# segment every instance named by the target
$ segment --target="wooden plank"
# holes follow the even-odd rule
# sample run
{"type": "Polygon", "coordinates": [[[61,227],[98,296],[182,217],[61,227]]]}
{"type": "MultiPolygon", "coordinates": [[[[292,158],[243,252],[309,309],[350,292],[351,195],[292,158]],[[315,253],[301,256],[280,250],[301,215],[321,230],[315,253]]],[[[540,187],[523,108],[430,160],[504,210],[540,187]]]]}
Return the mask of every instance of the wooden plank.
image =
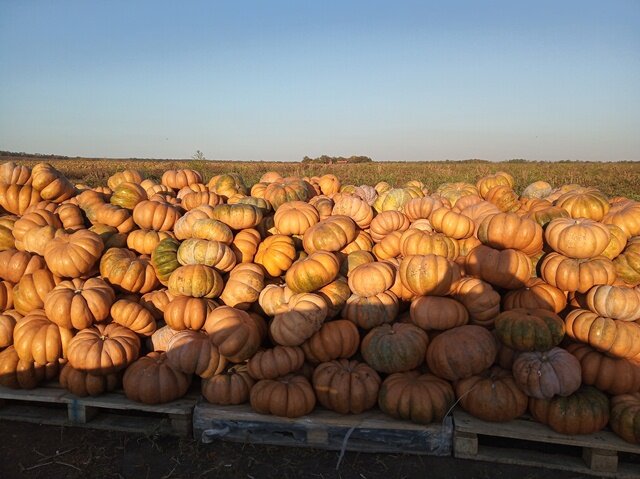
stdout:
{"type": "Polygon", "coordinates": [[[583,460],[589,468],[591,470],[595,472],[616,472],[618,465],[618,455],[616,451],[584,447],[582,450],[582,456],[583,460]]]}
{"type": "Polygon", "coordinates": [[[51,389],[39,388],[28,390],[12,389],[0,386],[0,398],[7,400],[32,401],[37,402],[43,402],[58,403],[63,402],[62,398],[66,395],[66,391],[62,389],[51,389]]]}
{"type": "Polygon", "coordinates": [[[76,401],[67,403],[68,418],[70,422],[79,423],[85,423],[95,417],[99,410],[98,408],[86,406],[78,403],[76,401]]]}
{"type": "Polygon", "coordinates": [[[531,420],[520,419],[504,423],[495,423],[483,421],[473,417],[461,410],[454,410],[454,417],[455,431],[498,437],[502,437],[527,440],[539,442],[617,451],[621,451],[640,454],[640,446],[628,443],[610,431],[604,430],[593,434],[573,436],[569,436],[557,433],[546,426],[531,420]]]}
{"type": "Polygon", "coordinates": [[[180,399],[169,403],[153,405],[138,403],[130,400],[123,395],[118,393],[111,393],[95,397],[90,397],[82,398],[66,393],[61,398],[62,402],[99,408],[122,410],[133,410],[169,414],[191,414],[196,402],[196,399],[180,399]]]}
{"type": "Polygon", "coordinates": [[[454,430],[453,437],[453,445],[454,455],[458,455],[473,456],[478,453],[478,439],[477,435],[472,433],[462,432],[454,430]]]}
{"type": "Polygon", "coordinates": [[[442,423],[427,425],[412,424],[389,418],[377,409],[359,415],[345,416],[319,408],[309,415],[294,419],[263,415],[253,412],[248,405],[232,406],[216,406],[200,401],[194,410],[194,430],[196,438],[206,443],[221,440],[258,444],[268,444],[299,447],[313,447],[340,451],[344,444],[346,450],[368,452],[411,453],[417,454],[450,455],[451,449],[452,421],[449,417],[442,423]]]}

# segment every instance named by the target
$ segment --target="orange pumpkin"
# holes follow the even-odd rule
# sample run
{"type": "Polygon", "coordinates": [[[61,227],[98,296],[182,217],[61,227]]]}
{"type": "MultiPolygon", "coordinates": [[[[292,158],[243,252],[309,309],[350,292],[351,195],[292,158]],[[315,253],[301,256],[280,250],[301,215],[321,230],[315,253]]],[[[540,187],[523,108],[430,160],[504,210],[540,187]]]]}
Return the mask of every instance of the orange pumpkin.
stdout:
{"type": "Polygon", "coordinates": [[[611,208],[606,197],[600,191],[593,189],[577,189],[568,192],[559,197],[555,202],[555,205],[566,210],[573,219],[584,218],[591,219],[595,221],[601,221],[611,208]]]}
{"type": "Polygon", "coordinates": [[[346,216],[332,216],[327,219],[323,220],[306,230],[303,236],[303,242],[304,250],[310,254],[320,250],[334,252],[340,250],[356,239],[357,233],[357,225],[352,219],[346,216]]]}
{"type": "Polygon", "coordinates": [[[250,306],[258,300],[260,292],[263,290],[265,277],[264,270],[260,265],[252,263],[240,263],[230,272],[224,288],[220,296],[220,298],[226,305],[243,310],[249,309],[250,306]]]}
{"type": "Polygon", "coordinates": [[[333,360],[341,358],[350,358],[357,352],[360,344],[360,337],[357,327],[350,321],[341,319],[324,323],[321,328],[302,344],[302,349],[307,360],[313,363],[327,362],[333,360]]]}
{"type": "Polygon", "coordinates": [[[34,310],[19,321],[15,326],[13,334],[14,346],[19,358],[24,361],[32,361],[38,364],[44,365],[65,358],[73,336],[73,332],[65,328],[61,328],[47,318],[43,310],[34,310]]]}
{"type": "Polygon", "coordinates": [[[440,233],[435,233],[411,228],[403,232],[399,240],[400,253],[404,256],[417,255],[429,255],[431,254],[438,255],[453,261],[458,257],[460,251],[458,241],[440,233]]]}
{"type": "Polygon", "coordinates": [[[209,335],[211,342],[218,347],[221,355],[234,362],[241,362],[253,356],[258,349],[262,341],[262,331],[256,319],[244,311],[227,306],[221,306],[208,313],[204,328],[209,335]]]}
{"type": "Polygon", "coordinates": [[[309,293],[315,291],[332,282],[336,277],[339,271],[340,263],[334,254],[324,251],[318,251],[305,258],[293,263],[286,273],[285,280],[288,287],[295,293],[309,293]]]}
{"type": "Polygon", "coordinates": [[[559,314],[567,305],[567,294],[561,290],[548,284],[541,279],[537,278],[531,278],[523,288],[509,291],[504,297],[503,306],[504,310],[510,310],[518,308],[539,309],[545,309],[559,314]]]}
{"type": "Polygon", "coordinates": [[[203,397],[209,402],[213,404],[224,405],[234,405],[246,403],[249,399],[251,389],[255,383],[254,379],[249,375],[246,365],[235,365],[220,374],[202,380],[202,385],[201,389],[203,397]]]}
{"type": "Polygon", "coordinates": [[[172,272],[168,282],[168,286],[169,292],[177,296],[179,295],[195,297],[214,298],[219,296],[223,289],[224,284],[221,276],[216,270],[207,266],[199,264],[181,266],[172,272]]]}
{"type": "Polygon", "coordinates": [[[361,345],[361,353],[365,361],[377,371],[390,374],[392,373],[412,370],[424,363],[429,338],[423,330],[412,324],[406,323],[394,323],[393,325],[385,324],[371,329],[363,339],[361,345]]]}
{"type": "Polygon", "coordinates": [[[54,275],[62,277],[69,277],[74,278],[82,276],[90,272],[102,254],[104,246],[100,237],[96,233],[86,230],[80,230],[70,234],[67,234],[61,231],[55,237],[45,248],[44,253],[44,257],[48,267],[54,275]]]}
{"type": "Polygon", "coordinates": [[[328,310],[327,304],[321,296],[311,293],[294,294],[287,304],[285,310],[276,314],[270,325],[270,334],[275,343],[284,346],[299,346],[320,329],[327,316],[328,310]]]}
{"type": "Polygon", "coordinates": [[[344,318],[352,322],[361,328],[368,330],[380,325],[393,322],[398,314],[399,308],[399,300],[395,293],[391,291],[385,291],[374,296],[367,297],[363,297],[356,295],[351,295],[345,305],[342,313],[344,318]]]}
{"type": "MultiPolygon", "coordinates": [[[[38,309],[43,309],[45,306],[45,299],[50,291],[53,290],[60,279],[56,277],[47,269],[41,269],[29,274],[24,275],[20,281],[13,289],[13,306],[16,311],[23,315],[27,314],[33,310],[38,309]]],[[[6,302],[0,301],[1,305],[6,302]]]]}
{"type": "Polygon", "coordinates": [[[140,228],[149,230],[162,231],[169,231],[173,229],[175,224],[181,215],[178,209],[170,204],[161,202],[144,200],[137,203],[133,209],[133,220],[140,228]]]}
{"type": "Polygon", "coordinates": [[[191,376],[173,369],[168,363],[166,353],[152,352],[134,362],[126,371],[123,377],[123,389],[128,399],[148,404],[158,404],[173,401],[185,395],[189,388],[191,381],[191,376]]]}
{"type": "Polygon", "coordinates": [[[266,238],[259,246],[255,255],[254,262],[263,266],[265,270],[270,277],[277,277],[283,275],[291,266],[296,256],[296,251],[294,243],[290,237],[283,235],[274,235],[266,238]]]}
{"type": "Polygon", "coordinates": [[[32,253],[18,251],[14,249],[11,249],[0,252],[0,278],[15,284],[19,282],[24,275],[31,273],[37,270],[46,268],[46,264],[44,260],[41,256],[30,254],[32,253]]]}
{"type": "Polygon", "coordinates": [[[443,296],[449,293],[454,282],[459,276],[459,269],[456,264],[440,256],[431,254],[427,255],[415,255],[407,256],[401,261],[398,272],[400,280],[404,286],[416,295],[421,296],[431,295],[438,296],[443,296]]]}
{"type": "Polygon", "coordinates": [[[445,330],[464,325],[468,323],[469,319],[469,314],[463,304],[456,300],[448,297],[427,296],[420,296],[412,301],[410,309],[410,319],[412,323],[424,330],[445,330]]]}
{"type": "Polygon", "coordinates": [[[493,285],[507,289],[516,289],[524,287],[531,276],[532,270],[532,263],[528,256],[521,252],[513,249],[497,250],[483,245],[479,245],[470,252],[465,259],[465,269],[468,274],[479,278],[493,285]]]}
{"type": "Polygon", "coordinates": [[[440,208],[433,211],[429,217],[429,221],[436,231],[442,233],[451,238],[458,239],[462,239],[467,238],[473,235],[475,230],[475,225],[473,221],[466,216],[446,208],[440,208]]]}
{"type": "Polygon", "coordinates": [[[45,200],[49,200],[55,203],[60,203],[65,200],[71,198],[76,192],[75,188],[71,182],[61,173],[48,163],[39,163],[33,167],[31,174],[32,180],[31,184],[35,190],[39,191],[41,198],[45,200]]]}
{"type": "Polygon", "coordinates": [[[579,219],[558,218],[551,221],[547,226],[545,230],[545,238],[549,246],[554,250],[570,258],[582,259],[594,257],[600,255],[607,247],[610,241],[610,233],[607,227],[595,221],[583,218],[579,219]]]}
{"type": "Polygon", "coordinates": [[[251,358],[247,364],[247,370],[251,377],[258,380],[263,379],[275,379],[297,371],[303,366],[305,355],[300,347],[274,346],[276,347],[259,351],[251,358]]]}
{"type": "Polygon", "coordinates": [[[542,230],[541,226],[531,220],[521,217],[514,213],[500,213],[485,218],[479,226],[477,235],[479,240],[486,245],[498,249],[515,249],[520,251],[529,256],[533,255],[541,251],[543,245],[542,230]]]}
{"type": "Polygon", "coordinates": [[[186,329],[199,330],[203,328],[209,313],[219,306],[215,301],[205,298],[195,298],[187,296],[175,296],[166,306],[164,312],[164,320],[168,326],[177,331],[186,329]]]}
{"type": "Polygon", "coordinates": [[[611,260],[602,256],[583,260],[568,258],[558,253],[553,252],[545,256],[542,261],[540,268],[541,277],[547,283],[564,291],[585,293],[593,286],[601,284],[613,284],[616,279],[616,270],[611,260]]]}
{"type": "Polygon", "coordinates": [[[360,296],[367,297],[374,296],[383,292],[391,288],[395,282],[396,270],[387,263],[377,262],[363,264],[357,267],[349,274],[348,283],[352,292],[360,296]]]}
{"type": "Polygon", "coordinates": [[[190,375],[195,374],[203,378],[209,378],[224,371],[227,362],[225,358],[221,356],[216,346],[212,344],[207,335],[198,331],[184,330],[177,333],[169,340],[166,352],[169,365],[174,369],[190,375]]]}

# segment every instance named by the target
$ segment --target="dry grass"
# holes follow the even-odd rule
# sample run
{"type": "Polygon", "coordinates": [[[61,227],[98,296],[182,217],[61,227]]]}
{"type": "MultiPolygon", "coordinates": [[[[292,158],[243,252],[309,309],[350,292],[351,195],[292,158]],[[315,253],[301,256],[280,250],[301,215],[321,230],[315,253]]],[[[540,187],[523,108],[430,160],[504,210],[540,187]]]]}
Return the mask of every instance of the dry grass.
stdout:
{"type": "MultiPolygon", "coordinates": [[[[400,185],[410,179],[420,179],[432,190],[444,182],[461,181],[475,182],[479,177],[498,171],[506,171],[513,175],[516,181],[516,191],[520,191],[533,181],[544,180],[555,186],[571,183],[597,187],[609,196],[625,196],[640,200],[640,162],[599,163],[589,162],[535,162],[515,161],[496,163],[477,161],[451,162],[393,162],[362,164],[325,165],[278,162],[230,162],[175,160],[70,159],[48,161],[75,182],[83,182],[93,186],[106,183],[107,178],[115,172],[127,168],[139,169],[150,177],[158,179],[165,170],[175,168],[192,168],[201,172],[207,180],[217,174],[231,172],[240,173],[248,185],[252,185],[267,171],[278,171],[284,176],[310,176],[332,173],[340,177],[343,183],[362,184],[374,184],[383,180],[395,185],[400,185]]],[[[32,166],[42,160],[4,157],[3,161],[11,160],[32,166]]]]}

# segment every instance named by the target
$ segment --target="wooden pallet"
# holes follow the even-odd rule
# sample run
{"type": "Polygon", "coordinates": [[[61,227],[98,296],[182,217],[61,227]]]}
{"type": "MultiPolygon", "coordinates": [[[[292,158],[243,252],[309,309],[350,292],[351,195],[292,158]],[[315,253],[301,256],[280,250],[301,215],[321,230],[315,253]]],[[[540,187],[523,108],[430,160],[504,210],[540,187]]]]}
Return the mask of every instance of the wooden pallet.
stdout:
{"type": "Polygon", "coordinates": [[[0,419],[51,425],[76,426],[107,430],[142,433],[151,435],[156,434],[165,434],[183,436],[190,436],[192,432],[192,412],[198,397],[194,395],[172,402],[158,405],[148,405],[134,402],[126,398],[122,392],[115,392],[96,397],[80,398],[57,386],[52,385],[29,390],[16,390],[0,387],[0,419]]]}
{"type": "Polygon", "coordinates": [[[253,412],[248,405],[232,406],[216,406],[200,400],[194,409],[194,437],[205,443],[221,440],[246,443],[301,447],[308,447],[333,450],[344,450],[377,453],[401,453],[446,456],[451,455],[452,422],[449,416],[444,422],[425,426],[392,419],[376,409],[357,415],[343,415],[322,409],[316,409],[312,414],[294,419],[264,415],[253,412]]]}
{"type": "Polygon", "coordinates": [[[640,478],[640,455],[637,463],[621,461],[617,453],[640,454],[640,447],[626,442],[610,431],[601,431],[595,434],[572,436],[558,434],[546,426],[536,422],[529,418],[524,418],[504,423],[491,423],[475,418],[460,410],[455,410],[454,415],[453,450],[454,457],[460,458],[563,470],[606,477],[636,479],[640,478]],[[506,437],[512,441],[499,440],[506,437]]]}

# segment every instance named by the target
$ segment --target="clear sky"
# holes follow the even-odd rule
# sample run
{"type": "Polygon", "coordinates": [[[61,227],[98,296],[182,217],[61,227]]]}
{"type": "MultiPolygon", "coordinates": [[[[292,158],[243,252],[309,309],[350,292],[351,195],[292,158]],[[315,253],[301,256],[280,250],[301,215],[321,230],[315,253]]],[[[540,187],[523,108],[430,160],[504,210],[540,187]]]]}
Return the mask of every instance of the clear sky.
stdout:
{"type": "Polygon", "coordinates": [[[0,150],[87,156],[188,158],[199,148],[210,159],[299,161],[305,155],[367,155],[377,160],[489,159],[529,159],[640,160],[640,0],[565,1],[314,1],[54,1],[0,0],[0,150]]]}

